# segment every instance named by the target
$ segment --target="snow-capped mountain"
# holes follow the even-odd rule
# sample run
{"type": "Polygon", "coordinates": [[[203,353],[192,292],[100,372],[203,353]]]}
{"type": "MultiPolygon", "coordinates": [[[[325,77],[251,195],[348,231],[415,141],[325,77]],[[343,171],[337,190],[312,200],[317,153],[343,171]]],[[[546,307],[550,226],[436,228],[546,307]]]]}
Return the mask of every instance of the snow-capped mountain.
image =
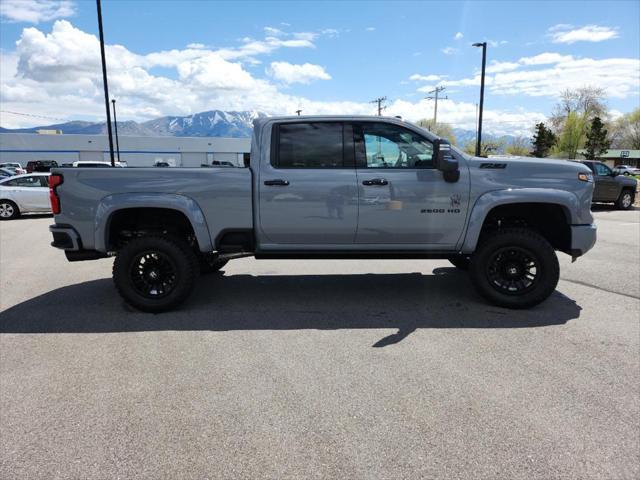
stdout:
{"type": "MultiPolygon", "coordinates": [[[[251,136],[253,127],[252,123],[254,119],[267,116],[265,113],[256,111],[236,111],[226,112],[218,110],[213,110],[186,116],[168,116],[140,123],[133,121],[118,122],[118,134],[130,136],[169,136],[192,137],[227,137],[242,138],[251,136]]],[[[0,126],[0,132],[9,133],[33,133],[40,129],[51,129],[60,130],[65,134],[107,134],[106,122],[95,123],[83,121],[72,121],[66,123],[20,129],[5,129],[0,126]]]]}

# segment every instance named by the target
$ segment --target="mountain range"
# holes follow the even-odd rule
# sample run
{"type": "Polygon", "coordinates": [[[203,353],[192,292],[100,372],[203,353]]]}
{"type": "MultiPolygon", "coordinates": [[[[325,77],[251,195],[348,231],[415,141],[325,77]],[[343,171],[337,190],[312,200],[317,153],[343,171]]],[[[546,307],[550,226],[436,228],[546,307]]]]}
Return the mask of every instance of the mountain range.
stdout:
{"type": "MultiPolygon", "coordinates": [[[[118,121],[118,135],[123,136],[167,136],[190,137],[221,137],[242,138],[251,137],[254,118],[268,117],[267,113],[256,111],[230,111],[212,110],[185,116],[166,116],[144,122],[126,121],[118,121]]],[[[71,121],[62,123],[30,128],[14,129],[8,129],[0,127],[0,133],[35,133],[39,129],[52,130],[60,130],[65,134],[107,135],[106,122],[71,121]]],[[[459,146],[475,140],[475,131],[455,128],[452,130],[459,146]]],[[[509,135],[497,136],[486,133],[482,136],[484,140],[496,140],[506,145],[510,144],[515,137],[509,135]]]]}
{"type": "MultiPolygon", "coordinates": [[[[243,138],[252,136],[253,119],[268,116],[264,113],[255,111],[234,111],[226,112],[218,110],[213,110],[186,116],[166,116],[140,123],[133,121],[118,121],[118,134],[125,136],[167,136],[190,137],[222,137],[243,138]]],[[[13,129],[0,128],[0,133],[34,133],[38,130],[61,130],[63,134],[79,134],[96,135],[107,134],[106,122],[69,121],[69,122],[29,128],[13,129]]]]}

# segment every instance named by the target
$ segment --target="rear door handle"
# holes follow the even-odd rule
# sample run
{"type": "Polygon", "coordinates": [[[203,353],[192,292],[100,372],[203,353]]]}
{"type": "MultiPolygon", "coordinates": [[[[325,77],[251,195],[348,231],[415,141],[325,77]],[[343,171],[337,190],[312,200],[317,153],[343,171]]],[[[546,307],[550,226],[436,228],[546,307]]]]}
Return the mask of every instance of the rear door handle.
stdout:
{"type": "Polygon", "coordinates": [[[266,180],[264,181],[264,185],[269,186],[287,186],[289,185],[289,181],[280,179],[275,179],[273,180],[266,180]]]}
{"type": "Polygon", "coordinates": [[[386,179],[382,178],[377,178],[369,180],[365,180],[361,183],[366,186],[383,186],[388,185],[388,181],[386,179]]]}

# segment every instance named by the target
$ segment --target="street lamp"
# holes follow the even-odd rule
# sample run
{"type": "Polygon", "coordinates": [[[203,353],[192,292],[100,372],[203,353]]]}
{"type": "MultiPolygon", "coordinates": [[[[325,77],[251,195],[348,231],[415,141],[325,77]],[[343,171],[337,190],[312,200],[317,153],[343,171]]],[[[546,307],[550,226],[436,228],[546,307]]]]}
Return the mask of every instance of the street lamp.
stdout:
{"type": "Polygon", "coordinates": [[[486,54],[487,42],[482,42],[480,43],[475,43],[471,46],[478,47],[482,47],[482,64],[481,79],[480,100],[478,121],[478,125],[476,147],[475,155],[480,157],[481,151],[481,144],[482,126],[483,110],[484,94],[485,76],[486,58],[486,54]]]}
{"type": "Polygon", "coordinates": [[[115,133],[116,147],[118,161],[120,161],[119,141],[118,136],[117,122],[116,109],[116,100],[112,99],[114,120],[115,133]]]}
{"type": "Polygon", "coordinates": [[[112,132],[110,114],[109,99],[106,64],[104,42],[103,25],[102,21],[101,0],[96,0],[98,21],[100,44],[102,69],[104,94],[107,122],[107,127],[109,143],[110,157],[111,165],[115,167],[112,132]]]}

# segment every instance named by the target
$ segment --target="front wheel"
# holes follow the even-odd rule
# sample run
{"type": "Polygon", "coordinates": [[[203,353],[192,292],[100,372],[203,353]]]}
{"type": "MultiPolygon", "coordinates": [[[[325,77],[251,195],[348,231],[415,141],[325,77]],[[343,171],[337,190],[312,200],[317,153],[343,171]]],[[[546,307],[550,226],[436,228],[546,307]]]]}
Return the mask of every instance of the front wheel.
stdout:
{"type": "Polygon", "coordinates": [[[195,255],[187,243],[180,239],[161,236],[150,236],[136,238],[127,243],[117,254],[113,267],[113,279],[116,288],[125,301],[139,310],[156,313],[170,310],[183,302],[191,292],[198,273],[198,263],[195,255]]]}
{"type": "Polygon", "coordinates": [[[616,202],[616,208],[624,210],[629,210],[632,206],[634,202],[635,197],[634,193],[630,190],[623,190],[620,195],[616,202]]]}
{"type": "Polygon", "coordinates": [[[559,266],[557,257],[553,248],[546,239],[534,231],[522,228],[506,228],[499,230],[485,238],[474,254],[470,266],[470,271],[472,282],[480,294],[492,303],[507,308],[519,309],[531,307],[540,303],[550,296],[556,288],[559,278],[559,266]]]}

